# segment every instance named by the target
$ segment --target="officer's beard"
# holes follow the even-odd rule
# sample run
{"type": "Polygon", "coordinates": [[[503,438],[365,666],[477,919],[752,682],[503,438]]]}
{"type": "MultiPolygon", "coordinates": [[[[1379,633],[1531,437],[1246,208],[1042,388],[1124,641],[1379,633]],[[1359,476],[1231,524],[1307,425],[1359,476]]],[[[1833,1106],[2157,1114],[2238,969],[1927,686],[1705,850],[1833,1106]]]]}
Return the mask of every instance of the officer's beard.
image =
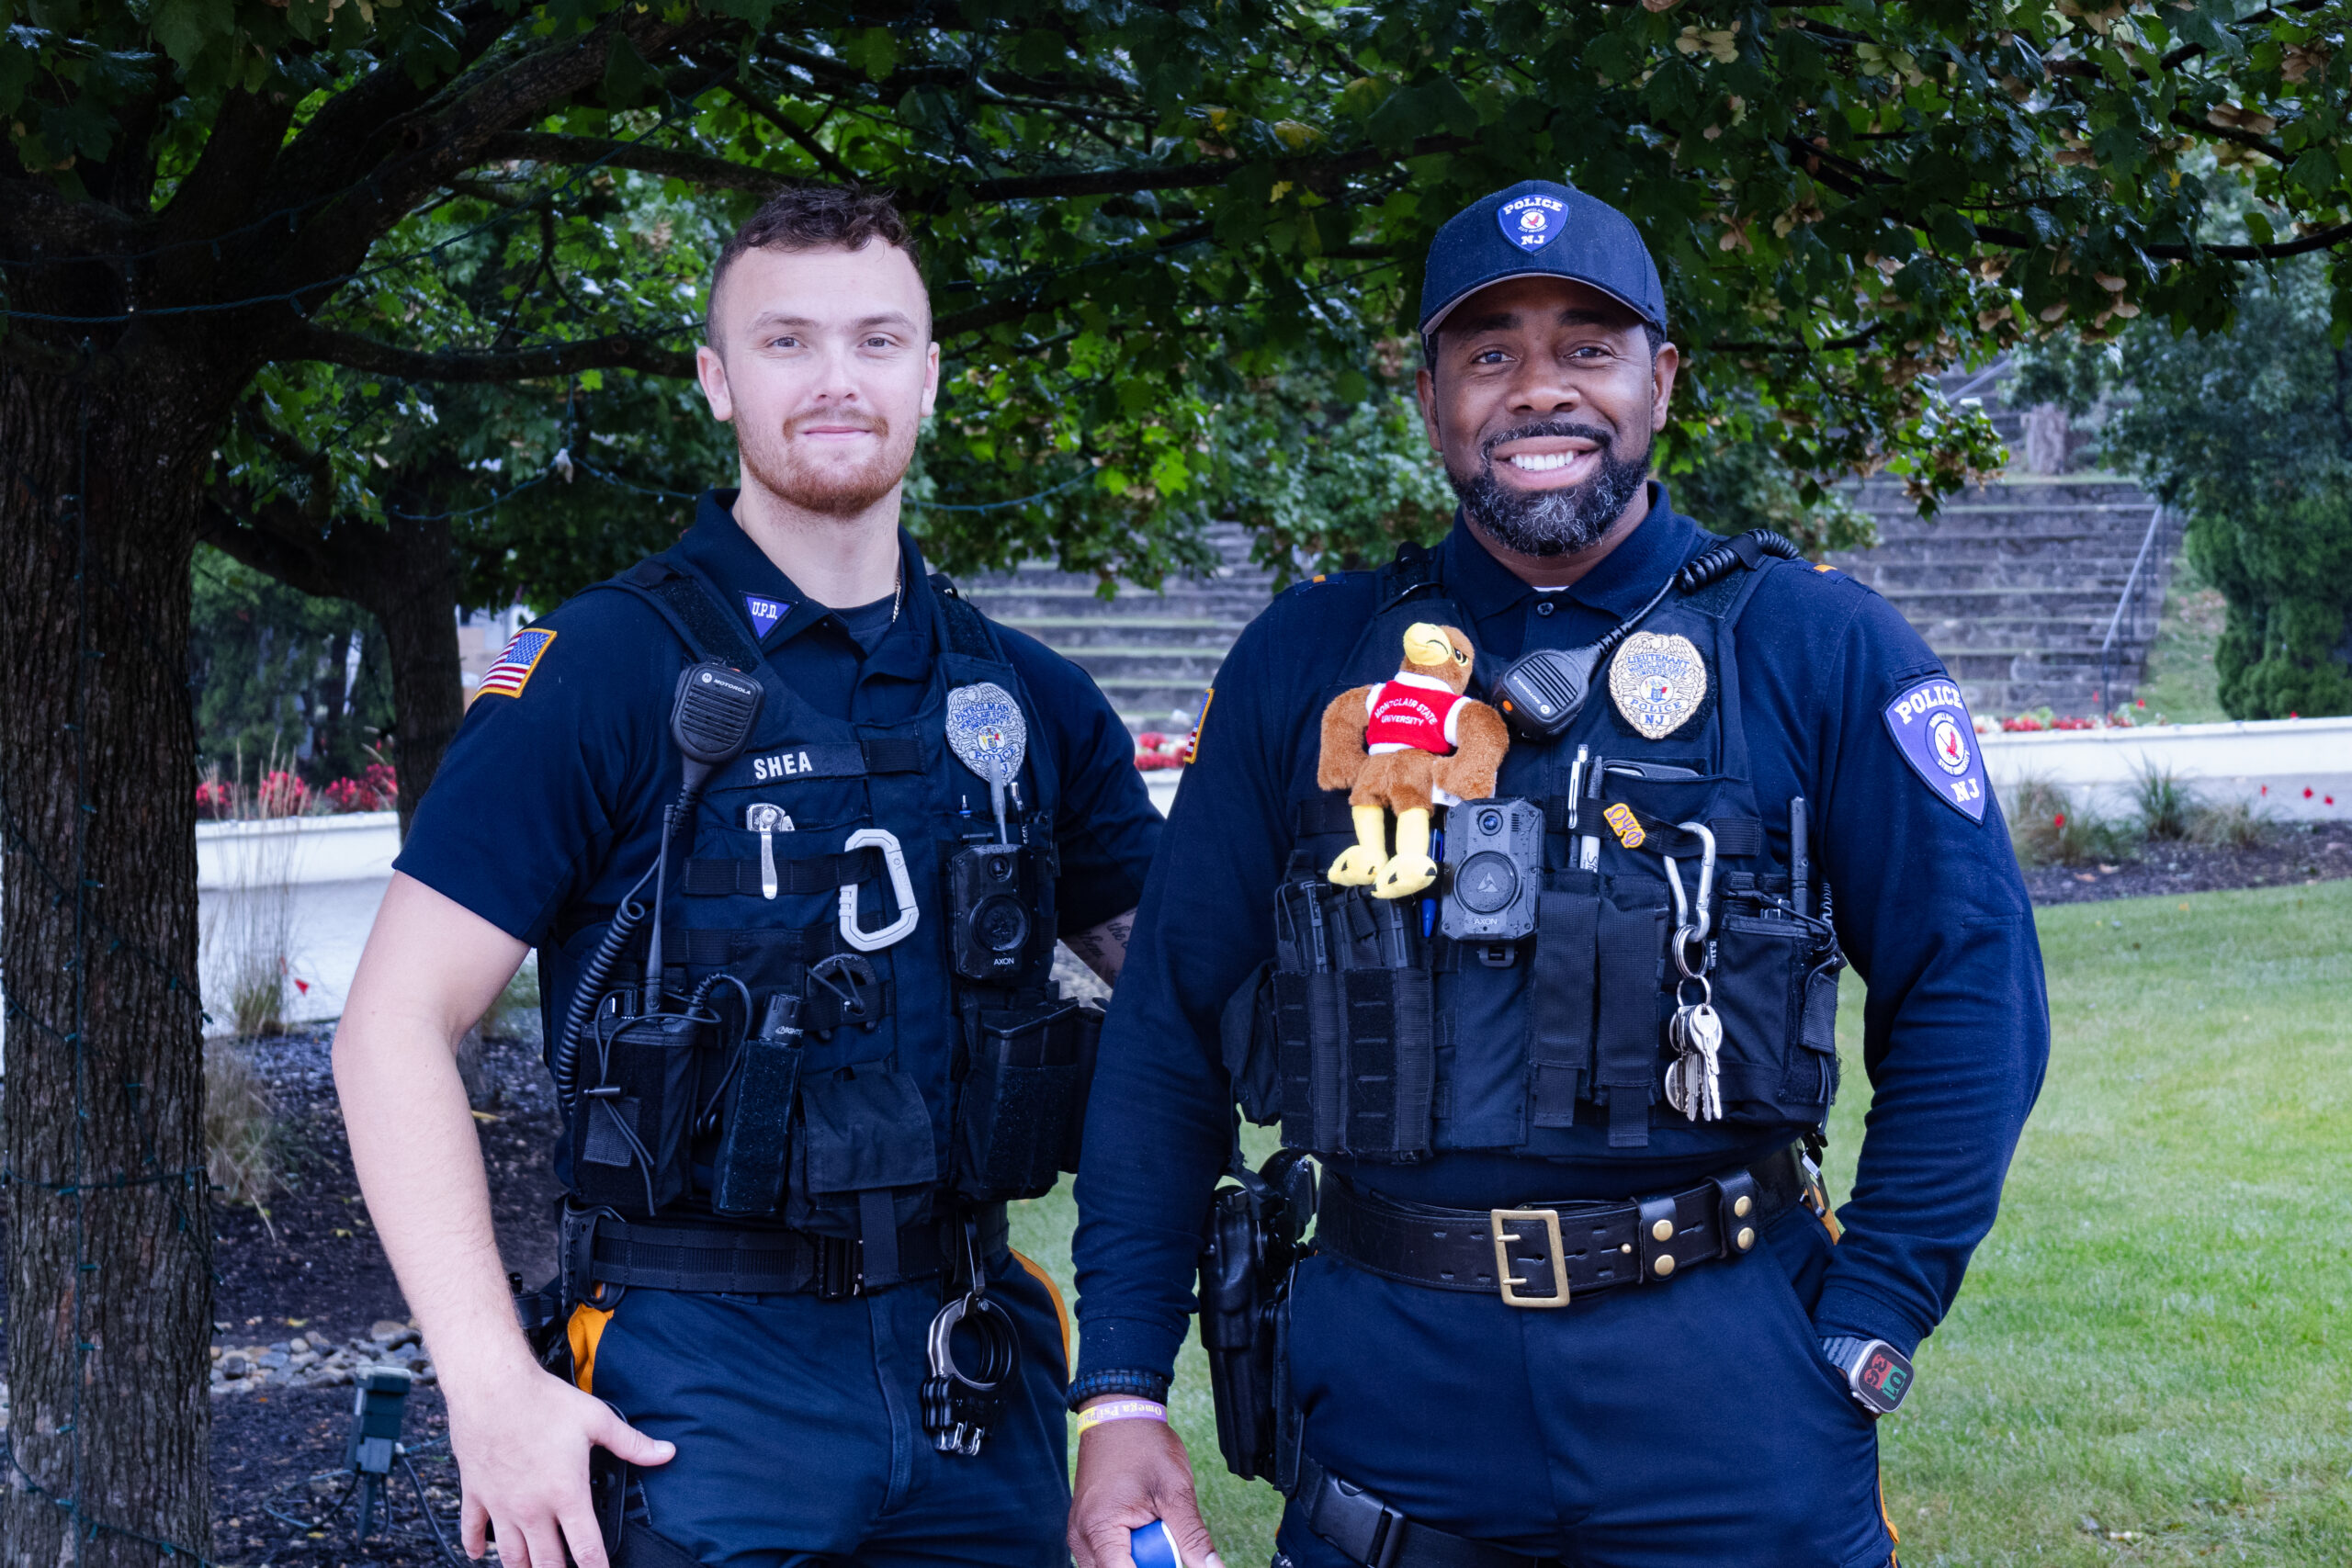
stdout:
{"type": "Polygon", "coordinates": [[[852,418],[832,411],[799,416],[774,436],[737,421],[738,451],[744,469],[760,486],[788,505],[815,514],[847,519],[862,515],[899,485],[912,459],[914,430],[900,438],[888,420],[872,412],[852,418]],[[793,439],[799,426],[813,424],[864,423],[878,439],[865,446],[866,459],[854,464],[812,460],[812,443],[793,439]]]}
{"type": "Polygon", "coordinates": [[[1653,443],[1645,440],[1640,451],[1620,456],[1610,431],[1595,425],[1562,420],[1538,420],[1492,436],[1482,444],[1480,469],[1466,478],[1448,466],[1447,476],[1470,520],[1506,549],[1523,556],[1546,557],[1580,552],[1595,546],[1639,492],[1649,471],[1653,443]],[[1579,485],[1543,490],[1520,490],[1503,485],[1496,474],[1493,450],[1501,444],[1541,437],[1580,438],[1595,442],[1600,461],[1599,470],[1579,485]]]}

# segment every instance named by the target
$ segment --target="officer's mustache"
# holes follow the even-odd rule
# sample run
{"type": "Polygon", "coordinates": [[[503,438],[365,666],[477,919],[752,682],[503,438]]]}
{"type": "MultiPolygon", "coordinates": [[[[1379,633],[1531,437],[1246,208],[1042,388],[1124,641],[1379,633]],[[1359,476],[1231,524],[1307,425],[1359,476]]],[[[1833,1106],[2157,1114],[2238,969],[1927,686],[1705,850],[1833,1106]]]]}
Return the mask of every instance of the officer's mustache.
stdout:
{"type": "Polygon", "coordinates": [[[887,437],[890,429],[888,421],[877,415],[839,411],[817,411],[786,420],[782,432],[787,437],[798,435],[810,428],[820,426],[850,427],[887,437]]]}
{"type": "Polygon", "coordinates": [[[1488,437],[1480,444],[1482,463],[1490,474],[1494,466],[1493,452],[1499,446],[1513,442],[1543,438],[1570,438],[1592,441],[1602,462],[1606,463],[1612,454],[1613,433],[1600,426],[1570,421],[1555,419],[1532,422],[1488,437]]]}

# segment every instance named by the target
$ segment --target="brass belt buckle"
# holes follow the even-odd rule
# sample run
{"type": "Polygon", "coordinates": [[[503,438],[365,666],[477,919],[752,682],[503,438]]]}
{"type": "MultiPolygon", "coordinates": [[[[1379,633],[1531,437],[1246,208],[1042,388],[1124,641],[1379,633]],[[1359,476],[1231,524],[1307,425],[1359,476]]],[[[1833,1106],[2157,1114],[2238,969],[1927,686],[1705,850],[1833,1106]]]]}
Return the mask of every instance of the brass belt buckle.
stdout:
{"type": "Polygon", "coordinates": [[[1555,1210],[1490,1210],[1490,1224],[1500,1297],[1504,1303],[1516,1308],[1546,1309],[1564,1307],[1570,1302],[1570,1286],[1566,1271],[1560,1218],[1555,1210]],[[1548,1245],[1555,1293],[1545,1297],[1519,1294],[1516,1288],[1530,1282],[1514,1278],[1508,1246],[1521,1239],[1519,1234],[1505,1231],[1506,1224],[1542,1224],[1548,1245]]]}

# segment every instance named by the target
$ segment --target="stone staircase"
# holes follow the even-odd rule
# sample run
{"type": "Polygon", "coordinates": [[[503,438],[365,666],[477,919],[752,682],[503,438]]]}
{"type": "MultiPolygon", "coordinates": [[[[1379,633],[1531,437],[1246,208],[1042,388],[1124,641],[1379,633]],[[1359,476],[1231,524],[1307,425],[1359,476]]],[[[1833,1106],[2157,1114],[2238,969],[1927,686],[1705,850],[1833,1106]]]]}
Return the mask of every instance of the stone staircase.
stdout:
{"type": "MultiPolygon", "coordinates": [[[[1855,498],[1879,526],[1877,547],[1832,556],[1833,564],[1879,591],[1904,614],[1958,678],[1974,711],[2005,716],[2048,705],[2062,716],[2088,715],[2126,705],[2140,680],[2180,533],[2171,519],[2147,539],[2155,504],[2136,484],[2109,476],[2082,473],[2053,476],[2016,474],[1948,502],[1933,523],[1921,523],[1894,479],[1869,480],[1855,498]],[[2141,614],[2126,619],[2110,660],[2113,694],[2101,692],[2099,648],[2144,541],[2141,614]]],[[[1219,664],[1245,625],[1270,602],[1272,574],[1250,561],[1248,531],[1225,523],[1207,530],[1219,564],[1205,577],[1170,580],[1158,592],[1125,584],[1109,604],[1096,597],[1094,580],[1038,563],[964,581],[966,595],[992,617],[1033,635],[1088,670],[1134,732],[1188,729],[1219,664]]],[[[1995,415],[2017,451],[2016,414],[1995,415]]]]}
{"type": "Polygon", "coordinates": [[[2048,706],[2061,716],[2089,716],[2128,705],[2143,675],[2181,529],[2169,514],[2149,537],[2157,509],[2153,499],[2130,480],[2088,473],[2051,476],[2014,474],[1947,502],[1934,522],[1922,522],[1893,479],[1870,480],[1856,499],[1877,525],[1881,543],[1871,550],[1833,554],[1831,563],[1876,589],[1901,611],[1958,679],[1973,712],[2002,716],[2048,706]],[[2108,661],[2109,691],[2101,691],[2101,646],[2138,559],[2140,614],[2124,615],[2108,661]]]}
{"type": "Polygon", "coordinates": [[[1190,728],[1215,673],[1242,629],[1268,604],[1272,593],[1272,574],[1250,561],[1250,534],[1237,524],[1218,524],[1205,531],[1219,561],[1210,575],[1193,579],[1170,578],[1157,592],[1122,582],[1116,598],[1107,604],[1096,596],[1094,578],[1060,572],[1049,563],[1028,563],[1012,572],[975,576],[959,584],[969,602],[998,621],[1034,636],[1087,670],[1133,731],[1177,732],[1190,728]]]}

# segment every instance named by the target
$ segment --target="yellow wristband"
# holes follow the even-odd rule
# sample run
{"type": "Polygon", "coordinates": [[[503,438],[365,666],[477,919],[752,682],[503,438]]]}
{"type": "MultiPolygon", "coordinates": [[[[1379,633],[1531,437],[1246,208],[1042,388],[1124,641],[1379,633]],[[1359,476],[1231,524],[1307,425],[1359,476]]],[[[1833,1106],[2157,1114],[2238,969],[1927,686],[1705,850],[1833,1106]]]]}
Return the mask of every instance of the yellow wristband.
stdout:
{"type": "Polygon", "coordinates": [[[1079,1413],[1077,1418],[1078,1434],[1081,1437],[1094,1427],[1110,1422],[1136,1419],[1147,1419],[1167,1422],[1166,1407],[1159,1403],[1139,1399],[1122,1399],[1089,1406],[1079,1413]]]}

